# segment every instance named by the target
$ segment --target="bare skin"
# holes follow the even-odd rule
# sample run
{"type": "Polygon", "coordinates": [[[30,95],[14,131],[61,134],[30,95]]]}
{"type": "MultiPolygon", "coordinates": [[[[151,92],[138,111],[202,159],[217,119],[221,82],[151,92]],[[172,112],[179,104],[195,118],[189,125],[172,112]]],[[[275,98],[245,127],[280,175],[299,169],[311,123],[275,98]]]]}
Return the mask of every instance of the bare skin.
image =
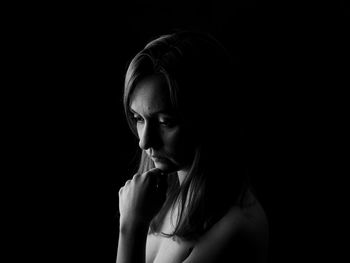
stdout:
{"type": "MultiPolygon", "coordinates": [[[[268,240],[268,231],[266,215],[260,204],[255,200],[253,195],[250,192],[247,197],[253,202],[253,205],[243,210],[238,207],[232,207],[224,217],[216,224],[197,242],[193,242],[177,239],[168,238],[161,235],[156,235],[152,234],[147,236],[146,257],[146,263],[162,263],[167,262],[172,263],[183,262],[187,263],[192,262],[221,262],[220,259],[226,259],[222,262],[237,262],[238,258],[244,257],[249,262],[263,262],[266,257],[266,248],[268,240]],[[237,255],[241,252],[236,244],[239,243],[242,235],[247,238],[244,250],[256,257],[249,259],[249,254],[245,255],[237,255]]],[[[169,213],[166,218],[162,228],[162,232],[169,233],[173,229],[173,225],[170,221],[175,219],[176,212],[171,219],[169,213]]]]}
{"type": "MultiPolygon", "coordinates": [[[[245,258],[246,262],[265,262],[268,239],[268,228],[266,216],[263,209],[251,192],[248,192],[247,201],[252,204],[243,210],[237,206],[233,206],[224,217],[220,220],[197,242],[182,240],[178,238],[173,239],[157,234],[147,234],[150,220],[150,213],[141,209],[136,210],[131,206],[125,209],[130,209],[129,214],[136,215],[135,217],[121,218],[121,224],[117,262],[125,262],[168,263],[219,262],[225,257],[225,262],[234,262],[239,259],[245,258]],[[244,255],[240,254],[243,249],[244,255]],[[255,257],[248,258],[253,255],[255,257]]],[[[131,193],[135,190],[142,194],[132,194],[144,200],[152,200],[152,196],[147,196],[142,190],[149,181],[145,178],[150,178],[156,174],[156,169],[154,169],[147,174],[135,176],[133,180],[127,184],[126,189],[121,190],[121,195],[127,198],[131,197],[131,193]],[[123,191],[127,191],[128,193],[123,195],[123,191]]],[[[167,233],[171,233],[174,228],[175,217],[177,216],[176,209],[174,214],[169,213],[165,219],[162,228],[162,232],[167,233]]],[[[122,214],[128,214],[124,209],[122,214]]],[[[135,201],[131,201],[130,204],[135,204],[135,201]]],[[[121,198],[122,202],[126,201],[121,198]]]]}

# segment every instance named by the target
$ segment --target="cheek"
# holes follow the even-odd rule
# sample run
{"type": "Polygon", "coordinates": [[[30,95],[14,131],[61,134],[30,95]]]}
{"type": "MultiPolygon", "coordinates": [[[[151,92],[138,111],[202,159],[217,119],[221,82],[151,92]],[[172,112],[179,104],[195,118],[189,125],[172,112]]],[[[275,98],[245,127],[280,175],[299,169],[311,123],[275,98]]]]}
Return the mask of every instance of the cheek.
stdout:
{"type": "Polygon", "coordinates": [[[177,129],[168,133],[163,137],[164,141],[164,150],[168,153],[173,157],[179,160],[183,159],[187,159],[189,154],[192,152],[193,148],[191,145],[189,138],[187,138],[185,133],[180,130],[182,129],[177,129]]]}
{"type": "Polygon", "coordinates": [[[180,129],[173,129],[175,130],[165,131],[163,132],[162,137],[165,149],[170,151],[171,152],[177,151],[176,150],[180,147],[178,147],[182,140],[181,131],[180,129]]]}

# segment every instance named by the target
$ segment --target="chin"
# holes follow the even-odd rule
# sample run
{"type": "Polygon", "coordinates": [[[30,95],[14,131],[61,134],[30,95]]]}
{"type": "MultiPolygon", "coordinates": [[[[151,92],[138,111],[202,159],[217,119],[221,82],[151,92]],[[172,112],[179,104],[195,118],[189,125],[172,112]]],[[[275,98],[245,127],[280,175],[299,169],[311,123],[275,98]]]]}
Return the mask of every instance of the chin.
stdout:
{"type": "Polygon", "coordinates": [[[165,162],[154,162],[155,168],[157,168],[161,170],[166,173],[170,173],[175,172],[178,170],[175,166],[165,162]]]}

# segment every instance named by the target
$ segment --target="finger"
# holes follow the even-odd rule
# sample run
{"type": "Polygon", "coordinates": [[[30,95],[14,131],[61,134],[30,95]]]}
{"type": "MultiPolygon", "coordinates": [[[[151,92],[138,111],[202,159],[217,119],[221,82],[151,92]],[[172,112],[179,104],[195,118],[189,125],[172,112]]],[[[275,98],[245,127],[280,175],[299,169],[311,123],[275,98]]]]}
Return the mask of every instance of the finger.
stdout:
{"type": "Polygon", "coordinates": [[[146,180],[144,179],[150,180],[150,183],[156,185],[157,181],[157,178],[162,172],[163,171],[158,168],[153,168],[148,171],[142,174],[143,179],[146,180]]]}
{"type": "Polygon", "coordinates": [[[153,168],[144,173],[145,176],[149,176],[156,175],[162,173],[162,170],[158,168],[153,168]]]}
{"type": "Polygon", "coordinates": [[[131,181],[132,180],[127,180],[124,186],[127,186],[131,181]]]}
{"type": "Polygon", "coordinates": [[[133,177],[132,180],[134,180],[140,176],[140,173],[136,173],[133,177]]]}

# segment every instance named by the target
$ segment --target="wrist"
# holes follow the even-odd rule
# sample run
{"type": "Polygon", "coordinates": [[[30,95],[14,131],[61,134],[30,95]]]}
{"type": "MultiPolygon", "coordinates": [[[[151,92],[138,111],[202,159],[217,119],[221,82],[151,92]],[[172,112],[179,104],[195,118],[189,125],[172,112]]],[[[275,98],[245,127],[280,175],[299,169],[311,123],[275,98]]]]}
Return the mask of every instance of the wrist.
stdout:
{"type": "Polygon", "coordinates": [[[147,234],[148,232],[150,222],[140,219],[142,218],[136,219],[126,220],[121,217],[119,227],[120,233],[125,234],[132,234],[143,233],[147,234]]]}

